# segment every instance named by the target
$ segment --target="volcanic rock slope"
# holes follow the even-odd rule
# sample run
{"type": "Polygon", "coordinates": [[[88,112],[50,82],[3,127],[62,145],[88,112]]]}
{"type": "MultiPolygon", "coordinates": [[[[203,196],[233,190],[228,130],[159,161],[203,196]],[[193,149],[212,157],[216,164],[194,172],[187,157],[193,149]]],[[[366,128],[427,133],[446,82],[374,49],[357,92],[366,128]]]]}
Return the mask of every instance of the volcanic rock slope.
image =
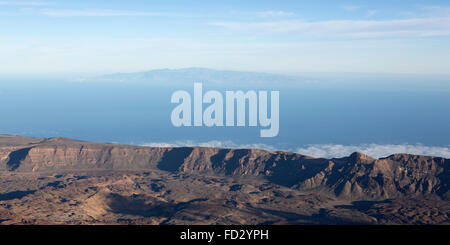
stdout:
{"type": "Polygon", "coordinates": [[[171,148],[145,147],[85,142],[62,138],[31,138],[16,136],[0,135],[0,224],[92,224],[96,223],[125,224],[449,224],[450,204],[450,159],[437,157],[397,154],[381,159],[375,159],[360,153],[354,153],[348,157],[329,159],[315,158],[293,153],[268,151],[253,149],[226,149],[193,147],[171,148]]]}

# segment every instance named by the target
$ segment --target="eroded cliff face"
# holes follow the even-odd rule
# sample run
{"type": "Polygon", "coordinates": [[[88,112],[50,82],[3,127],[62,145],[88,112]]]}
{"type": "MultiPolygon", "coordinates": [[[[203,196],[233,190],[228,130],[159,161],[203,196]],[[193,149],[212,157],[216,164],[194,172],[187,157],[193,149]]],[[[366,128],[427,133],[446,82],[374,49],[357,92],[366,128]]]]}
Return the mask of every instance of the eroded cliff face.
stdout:
{"type": "Polygon", "coordinates": [[[437,157],[415,156],[404,154],[398,154],[377,160],[359,153],[355,153],[348,157],[330,160],[328,165],[325,169],[321,170],[313,177],[299,183],[300,188],[306,189],[311,188],[320,188],[324,186],[332,190],[337,196],[352,200],[367,199],[380,199],[397,198],[407,195],[424,196],[439,195],[443,197],[448,196],[448,190],[449,179],[448,179],[450,160],[437,157]]]}
{"type": "Polygon", "coordinates": [[[93,143],[78,141],[62,138],[43,139],[35,138],[25,138],[19,139],[9,136],[0,138],[0,170],[7,171],[24,172],[99,169],[119,170],[130,169],[155,169],[173,172],[177,172],[232,176],[260,176],[276,184],[287,186],[301,190],[313,190],[330,193],[342,198],[353,200],[378,200],[401,197],[406,195],[425,196],[434,196],[449,200],[449,170],[450,160],[445,158],[397,154],[381,159],[374,159],[361,153],[355,153],[348,157],[333,159],[318,159],[292,153],[280,152],[271,152],[253,149],[226,149],[193,147],[171,148],[146,147],[93,143]],[[14,142],[8,145],[8,141],[14,142]]]}

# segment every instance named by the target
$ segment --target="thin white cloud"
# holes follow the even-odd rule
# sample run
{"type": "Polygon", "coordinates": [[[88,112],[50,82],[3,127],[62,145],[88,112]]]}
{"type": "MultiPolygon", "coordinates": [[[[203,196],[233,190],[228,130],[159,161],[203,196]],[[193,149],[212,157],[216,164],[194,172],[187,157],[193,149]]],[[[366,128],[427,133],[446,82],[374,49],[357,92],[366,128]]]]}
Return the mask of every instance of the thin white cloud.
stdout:
{"type": "Polygon", "coordinates": [[[306,155],[317,157],[323,157],[327,158],[338,157],[342,157],[347,156],[354,152],[360,152],[375,158],[385,157],[397,153],[404,153],[418,155],[436,156],[441,157],[450,158],[450,147],[426,146],[420,144],[414,145],[407,144],[399,145],[384,145],[376,144],[354,145],[325,144],[324,144],[312,145],[296,149],[295,152],[306,155]]]}
{"type": "Polygon", "coordinates": [[[157,147],[203,147],[222,148],[245,149],[259,149],[271,151],[276,151],[277,149],[272,146],[264,144],[237,144],[230,141],[222,141],[215,140],[211,141],[203,142],[185,141],[165,142],[156,142],[141,144],[142,146],[157,147]]]}
{"type": "Polygon", "coordinates": [[[393,20],[381,20],[377,21],[373,20],[339,20],[317,21],[290,20],[286,21],[252,22],[214,22],[209,24],[216,26],[234,30],[263,32],[276,33],[292,33],[315,36],[326,37],[372,38],[387,37],[418,37],[437,36],[450,35],[450,16],[445,17],[431,18],[417,18],[393,20]]]}
{"type": "Polygon", "coordinates": [[[29,2],[15,1],[0,1],[0,6],[45,6],[49,5],[49,3],[43,2],[27,1],[29,2]]]}
{"type": "Polygon", "coordinates": [[[143,146],[158,147],[191,147],[195,146],[202,147],[227,148],[242,149],[261,149],[271,151],[280,151],[295,152],[300,154],[314,157],[335,158],[348,156],[354,152],[360,152],[375,158],[386,157],[398,153],[402,153],[450,158],[450,147],[426,146],[419,144],[414,145],[410,144],[401,144],[397,145],[393,144],[388,144],[384,145],[380,144],[344,145],[336,144],[320,144],[308,145],[304,147],[300,147],[295,149],[285,149],[265,144],[237,144],[230,141],[211,141],[205,142],[183,141],[178,141],[174,142],[155,142],[142,144],[143,146]]]}
{"type": "Polygon", "coordinates": [[[291,12],[279,11],[263,11],[261,12],[257,12],[257,16],[258,15],[261,17],[267,18],[276,17],[287,17],[292,16],[295,14],[291,12]]]}
{"type": "Polygon", "coordinates": [[[138,16],[146,17],[169,16],[178,16],[177,14],[167,13],[149,12],[129,11],[109,10],[87,9],[82,10],[58,9],[53,10],[45,10],[39,13],[46,16],[57,17],[125,17],[129,16],[140,17],[138,16]]]}

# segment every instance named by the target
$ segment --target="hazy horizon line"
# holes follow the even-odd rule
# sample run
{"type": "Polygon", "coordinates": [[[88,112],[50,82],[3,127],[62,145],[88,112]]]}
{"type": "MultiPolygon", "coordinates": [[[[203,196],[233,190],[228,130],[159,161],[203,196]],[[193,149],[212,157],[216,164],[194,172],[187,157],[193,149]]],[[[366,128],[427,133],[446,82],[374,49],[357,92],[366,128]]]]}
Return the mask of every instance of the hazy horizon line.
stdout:
{"type": "Polygon", "coordinates": [[[200,69],[216,71],[244,72],[249,73],[259,73],[275,75],[294,76],[309,75],[307,74],[316,75],[340,75],[359,76],[357,75],[370,76],[425,76],[450,77],[450,73],[424,73],[420,72],[416,73],[412,72],[411,73],[397,72],[364,72],[342,71],[337,72],[335,71],[282,71],[260,70],[232,69],[190,66],[182,67],[151,68],[143,70],[127,71],[83,72],[62,72],[24,73],[17,73],[5,74],[0,73],[0,78],[27,78],[31,77],[46,78],[70,78],[76,76],[103,76],[107,75],[130,74],[141,73],[166,70],[175,71],[194,69],[200,69]]]}

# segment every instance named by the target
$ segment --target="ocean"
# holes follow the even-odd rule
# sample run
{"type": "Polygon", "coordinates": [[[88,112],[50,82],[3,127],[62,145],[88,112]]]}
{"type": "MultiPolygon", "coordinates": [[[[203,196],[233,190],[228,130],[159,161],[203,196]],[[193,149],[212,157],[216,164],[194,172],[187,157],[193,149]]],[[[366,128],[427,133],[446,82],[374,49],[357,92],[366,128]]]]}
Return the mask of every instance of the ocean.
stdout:
{"type": "Polygon", "coordinates": [[[404,79],[383,78],[379,81],[368,79],[361,81],[352,77],[346,82],[314,83],[291,84],[287,86],[280,84],[258,86],[253,84],[249,85],[203,84],[204,90],[214,89],[223,92],[227,90],[255,90],[280,91],[280,130],[278,136],[273,138],[259,138],[260,127],[174,127],[170,120],[171,111],[176,105],[170,102],[172,93],[178,90],[193,91],[193,81],[175,85],[169,84],[115,82],[75,82],[56,80],[45,81],[37,80],[11,80],[3,79],[0,84],[0,133],[26,136],[45,137],[60,136],[89,141],[144,145],[197,145],[223,147],[254,147],[275,150],[300,151],[312,146],[339,146],[343,147],[396,145],[401,146],[429,147],[437,147],[444,152],[434,154],[446,156],[450,142],[450,85],[443,80],[429,81],[417,79],[408,84],[404,79]]]}

